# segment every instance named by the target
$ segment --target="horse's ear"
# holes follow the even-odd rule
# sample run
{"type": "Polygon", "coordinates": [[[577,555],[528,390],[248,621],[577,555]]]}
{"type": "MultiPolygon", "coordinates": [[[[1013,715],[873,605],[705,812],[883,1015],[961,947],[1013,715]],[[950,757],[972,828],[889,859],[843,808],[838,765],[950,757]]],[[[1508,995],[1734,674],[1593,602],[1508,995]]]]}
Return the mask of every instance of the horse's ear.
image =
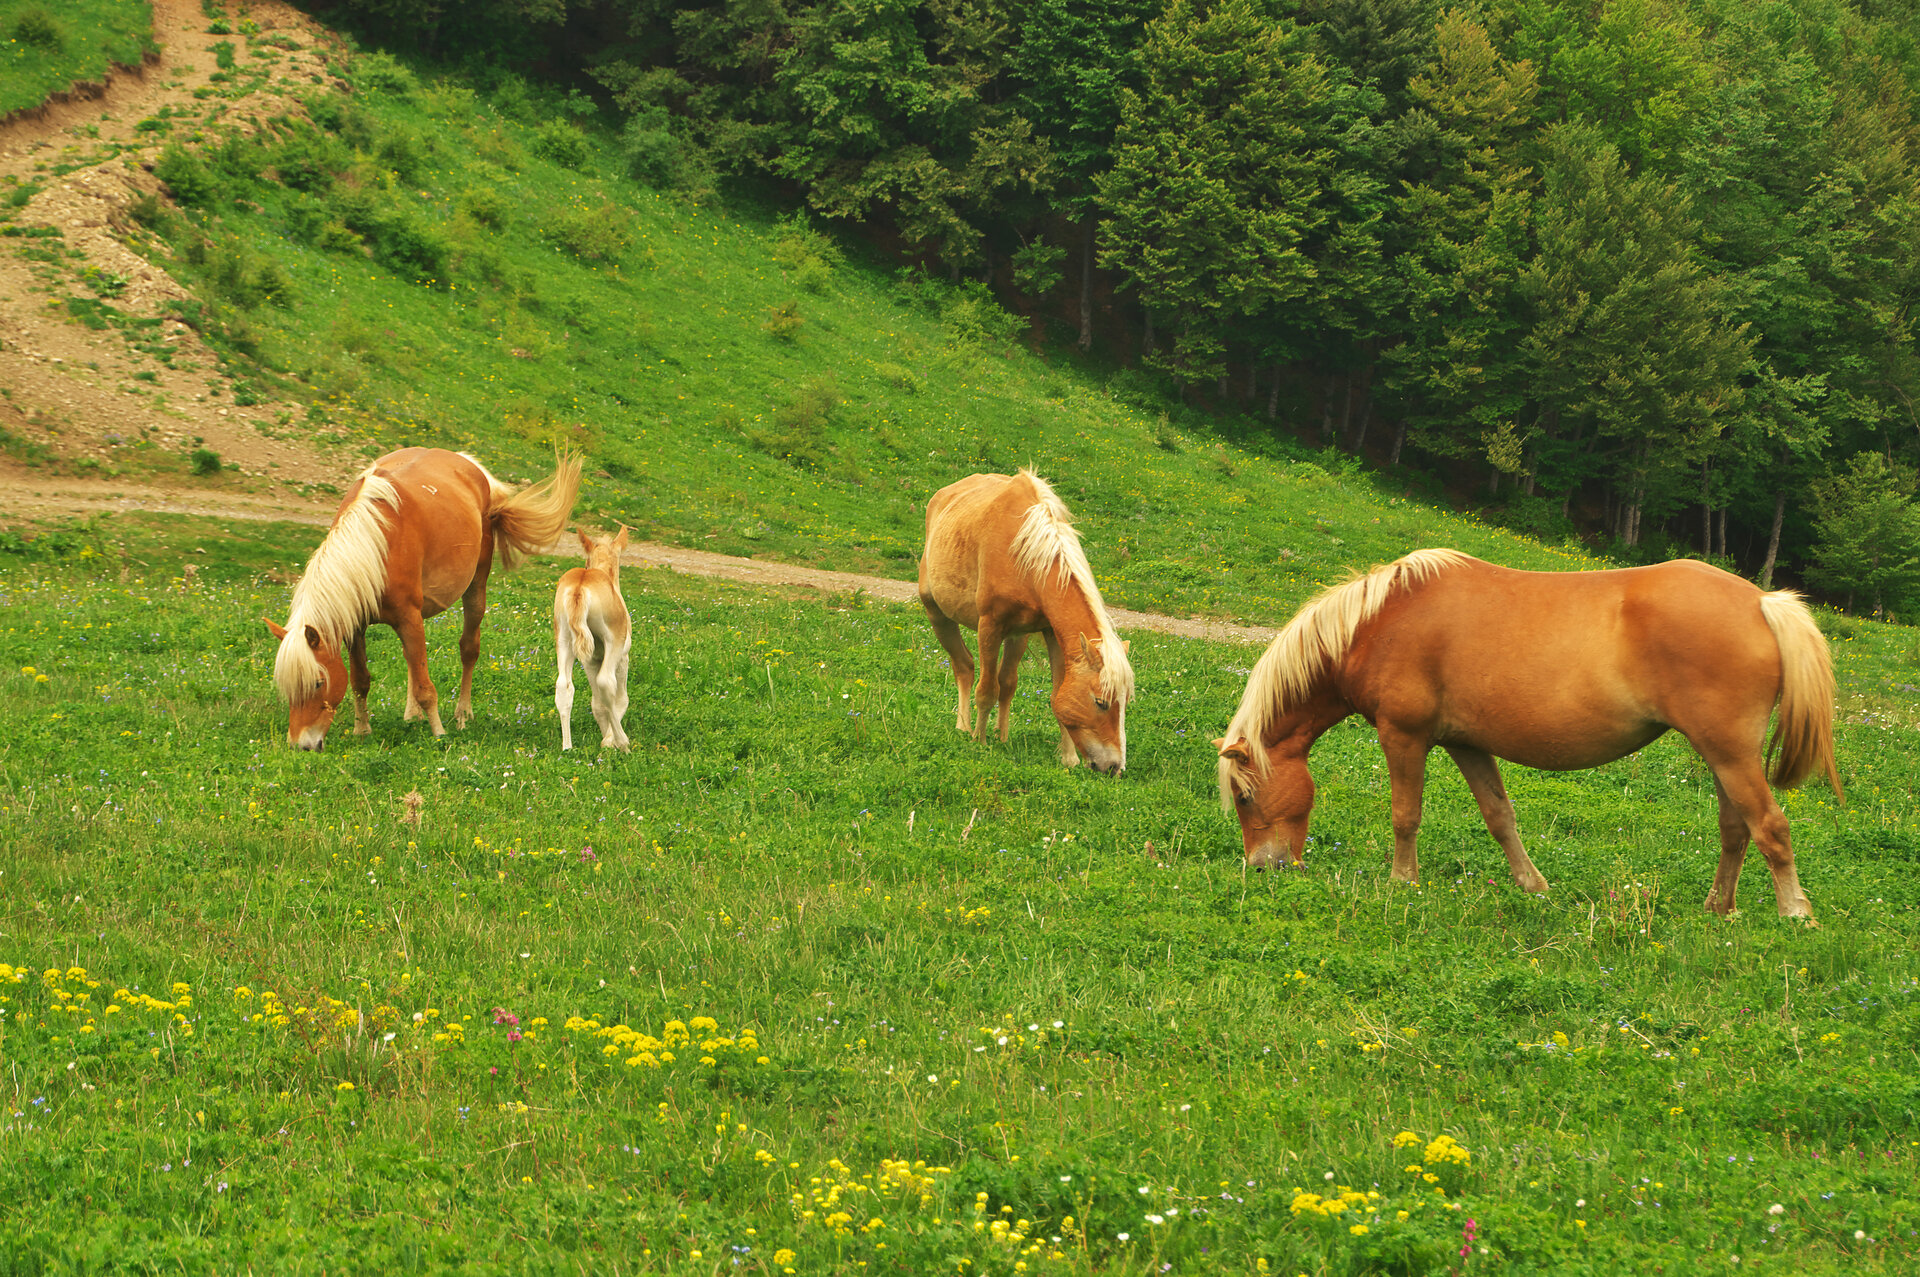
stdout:
{"type": "Polygon", "coordinates": [[[616,555],[624,550],[628,544],[630,530],[626,525],[621,524],[613,542],[616,555]]]}
{"type": "Polygon", "coordinates": [[[1229,743],[1223,739],[1214,742],[1221,756],[1239,763],[1246,763],[1250,761],[1250,746],[1243,736],[1229,743]]]}
{"type": "Polygon", "coordinates": [[[270,617],[262,616],[262,620],[272,636],[277,640],[284,639],[288,631],[283,627],[274,622],[270,617]]]}
{"type": "Polygon", "coordinates": [[[586,556],[591,557],[594,549],[594,542],[584,530],[575,529],[583,552],[586,556]]]}
{"type": "Polygon", "coordinates": [[[1122,647],[1123,653],[1130,654],[1130,640],[1122,640],[1122,647]]]}
{"type": "Polygon", "coordinates": [[[1083,631],[1080,635],[1083,657],[1095,670],[1101,670],[1105,664],[1097,649],[1100,640],[1089,641],[1086,635],[1083,631]]]}
{"type": "Polygon", "coordinates": [[[306,625],[304,629],[305,639],[311,650],[318,654],[322,649],[322,637],[313,625],[306,625]]]}

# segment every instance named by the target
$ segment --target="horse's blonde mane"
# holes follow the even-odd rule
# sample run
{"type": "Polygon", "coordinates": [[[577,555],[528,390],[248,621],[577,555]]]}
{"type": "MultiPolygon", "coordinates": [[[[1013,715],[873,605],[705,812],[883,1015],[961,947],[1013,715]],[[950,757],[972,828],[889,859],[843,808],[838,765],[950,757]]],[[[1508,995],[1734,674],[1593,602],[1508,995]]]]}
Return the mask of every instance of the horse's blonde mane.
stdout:
{"type": "Polygon", "coordinates": [[[1132,698],[1136,681],[1124,645],[1114,629],[1068,509],[1047,482],[1027,467],[1017,473],[1032,484],[1037,499],[1027,510],[1010,550],[1021,573],[1042,581],[1050,574],[1079,588],[1090,605],[1099,628],[1102,694],[1125,705],[1132,698]]]}
{"type": "Polygon", "coordinates": [[[377,476],[371,466],[359,476],[360,489],[352,503],[342,512],[312,556],[294,590],[286,629],[275,658],[273,677],[281,696],[296,705],[310,698],[324,671],[303,636],[309,624],[335,647],[377,612],[386,584],[387,527],[401,505],[399,495],[390,480],[377,476]]]}
{"type": "MultiPolygon", "coordinates": [[[[1451,549],[1424,549],[1327,588],[1304,605],[1274,639],[1251,672],[1243,697],[1223,739],[1247,741],[1250,765],[1262,776],[1270,769],[1264,738],[1275,720],[1303,702],[1324,672],[1344,657],[1359,627],[1376,616],[1396,586],[1413,587],[1447,568],[1470,561],[1469,556],[1451,549]]],[[[1223,805],[1232,812],[1234,790],[1250,788],[1245,766],[1223,755],[1220,760],[1220,786],[1223,805]]]]}

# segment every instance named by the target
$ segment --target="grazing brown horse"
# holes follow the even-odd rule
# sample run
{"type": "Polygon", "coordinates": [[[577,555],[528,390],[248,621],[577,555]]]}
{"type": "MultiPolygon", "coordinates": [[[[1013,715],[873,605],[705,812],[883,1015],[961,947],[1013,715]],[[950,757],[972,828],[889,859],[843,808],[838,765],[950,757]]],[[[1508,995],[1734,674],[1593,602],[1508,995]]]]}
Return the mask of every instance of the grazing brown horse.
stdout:
{"type": "Polygon", "coordinates": [[[556,587],[553,619],[558,668],[554,698],[561,725],[563,751],[572,749],[571,714],[574,696],[572,673],[576,660],[584,667],[589,682],[591,711],[602,732],[602,748],[628,749],[630,743],[622,721],[628,705],[627,681],[631,640],[630,616],[619,589],[620,556],[628,544],[628,530],[623,524],[614,538],[597,541],[584,532],[577,533],[588,563],[565,572],[556,587]]]}
{"type": "Polygon", "coordinates": [[[1071,768],[1083,754],[1095,771],[1117,775],[1126,764],[1125,708],[1135,691],[1127,644],[1116,635],[1066,507],[1043,480],[1025,468],[1013,476],[976,474],[943,488],[927,502],[925,547],[919,570],[919,595],[939,641],[949,655],[958,687],[957,728],[981,739],[997,698],[999,739],[1007,740],[1010,702],[1016,689],[1019,666],[1031,634],[1041,632],[1047,644],[1053,684],[1051,707],[1061,727],[1059,760],[1071,768]],[[970,699],[975,687],[975,662],[959,629],[962,625],[977,630],[980,651],[977,708],[970,714],[970,699]]]}
{"type": "Polygon", "coordinates": [[[1738,577],[1694,560],[1596,572],[1547,573],[1507,570],[1450,550],[1422,550],[1320,594],[1301,609],[1258,661],[1226,736],[1217,741],[1222,804],[1239,814],[1247,863],[1262,869],[1288,858],[1300,865],[1314,792],[1306,758],[1314,741],[1337,722],[1357,713],[1374,725],[1389,768],[1395,845],[1392,877],[1409,883],[1417,879],[1416,843],[1427,754],[1435,744],[1445,748],[1460,768],[1520,887],[1537,892],[1548,886],[1523,849],[1495,758],[1551,771],[1594,767],[1640,749],[1670,729],[1682,733],[1710,767],[1718,795],[1721,856],[1706,908],[1730,912],[1749,839],[1758,845],[1772,873],[1780,914],[1812,916],[1798,880],[1785,817],[1769,790],[1762,746],[1770,713],[1779,702],[1772,784],[1791,788],[1820,768],[1839,795],[1832,730],[1835,688],[1827,647],[1798,594],[1762,591],[1738,577]]]}
{"type": "Polygon", "coordinates": [[[470,456],[435,449],[406,448],[379,458],[356,478],[295,588],[287,627],[265,622],[279,642],[273,680],[291,709],[289,743],[301,749],[320,750],[349,682],[342,649],[351,656],[357,735],[370,732],[365,633],[371,623],[386,623],[399,634],[408,669],[406,720],[425,715],[434,736],[444,735],[435,687],[428,674],[423,622],[459,601],[463,602],[462,673],[455,712],[456,726],[463,727],[471,716],[470,695],[489,574],[497,551],[503,568],[552,543],[568,520],[580,483],[579,459],[561,458],[552,477],[518,491],[502,483],[470,456]]]}

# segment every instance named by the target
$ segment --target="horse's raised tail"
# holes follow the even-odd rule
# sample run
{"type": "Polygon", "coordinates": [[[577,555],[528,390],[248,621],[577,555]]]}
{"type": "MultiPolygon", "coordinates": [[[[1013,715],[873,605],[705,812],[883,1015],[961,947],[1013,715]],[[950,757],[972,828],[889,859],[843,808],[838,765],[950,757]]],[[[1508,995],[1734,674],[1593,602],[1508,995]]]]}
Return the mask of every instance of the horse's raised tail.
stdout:
{"type": "Polygon", "coordinates": [[[1778,644],[1782,665],[1782,687],[1775,730],[1768,752],[1772,763],[1771,784],[1782,789],[1796,787],[1817,769],[1823,769],[1837,797],[1845,801],[1834,758],[1833,727],[1836,687],[1827,643],[1797,591],[1783,590],[1762,594],[1761,611],[1778,644]]]}
{"type": "Polygon", "coordinates": [[[503,568],[511,570],[524,555],[543,550],[554,544],[569,521],[579,491],[582,465],[577,453],[558,457],[554,474],[547,479],[501,496],[497,489],[489,518],[494,525],[496,553],[503,568]]]}

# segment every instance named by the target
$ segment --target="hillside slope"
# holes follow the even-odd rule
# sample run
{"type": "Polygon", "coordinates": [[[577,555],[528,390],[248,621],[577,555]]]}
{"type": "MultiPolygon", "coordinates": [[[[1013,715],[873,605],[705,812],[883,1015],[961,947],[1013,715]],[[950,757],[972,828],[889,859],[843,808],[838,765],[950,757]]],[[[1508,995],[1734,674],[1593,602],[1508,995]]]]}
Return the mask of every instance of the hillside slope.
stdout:
{"type": "MultiPolygon", "coordinates": [[[[1284,438],[1250,432],[1238,443],[1181,428],[1126,373],[1110,379],[1037,350],[985,293],[857,261],[805,224],[662,195],[629,179],[613,141],[573,122],[567,102],[507,76],[487,85],[420,75],[382,55],[352,55],[326,34],[279,26],[214,42],[227,79],[204,87],[225,111],[162,110],[133,125],[136,138],[172,140],[143,154],[171,198],[141,200],[142,182],[126,182],[124,216],[108,217],[128,246],[195,294],[166,308],[213,343],[226,377],[205,377],[210,404],[224,391],[260,431],[305,450],[300,477],[345,476],[359,458],[411,441],[471,448],[514,477],[531,477],[554,445],[583,447],[594,462],[582,512],[700,548],[911,577],[926,496],[972,471],[1031,464],[1054,481],[1082,520],[1095,566],[1115,604],[1275,622],[1318,582],[1421,545],[1447,544],[1515,565],[1566,569],[1586,562],[1390,492],[1331,458],[1318,463],[1284,438]],[[342,85],[302,60],[324,55],[342,85]],[[332,439],[353,455],[312,451],[332,439]]],[[[36,264],[69,332],[115,308],[88,290],[90,260],[45,253],[36,264]]],[[[17,424],[15,450],[53,470],[85,463],[88,447],[17,424]]],[[[112,468],[130,436],[105,408],[90,420],[92,464],[112,468]]],[[[47,221],[38,195],[6,229],[31,236],[47,221]]]]}

